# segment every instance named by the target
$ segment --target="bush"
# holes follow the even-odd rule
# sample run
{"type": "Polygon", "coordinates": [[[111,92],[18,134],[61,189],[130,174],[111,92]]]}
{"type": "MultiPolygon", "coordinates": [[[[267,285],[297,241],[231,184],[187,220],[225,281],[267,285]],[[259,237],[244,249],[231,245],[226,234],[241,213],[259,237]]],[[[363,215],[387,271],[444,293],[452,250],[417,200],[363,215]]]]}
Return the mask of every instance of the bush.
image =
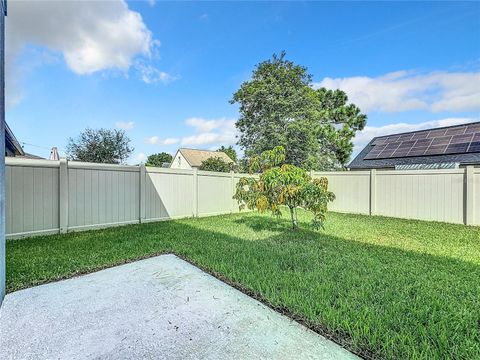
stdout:
{"type": "Polygon", "coordinates": [[[282,216],[281,207],[285,206],[289,208],[293,230],[298,230],[297,208],[300,207],[311,212],[314,216],[312,222],[313,227],[318,229],[323,227],[327,210],[327,204],[335,198],[334,194],[328,190],[328,180],[324,178],[314,179],[302,168],[287,164],[280,165],[285,159],[285,150],[281,147],[276,147],[272,150],[263,152],[261,156],[253,157],[250,162],[250,172],[260,171],[259,178],[245,177],[239,180],[234,197],[239,203],[241,208],[256,209],[260,212],[271,211],[274,216],[282,216]]]}
{"type": "Polygon", "coordinates": [[[225,162],[222,158],[218,157],[211,157],[210,159],[204,160],[199,168],[201,170],[220,172],[228,172],[232,170],[232,164],[230,163],[225,162]]]}

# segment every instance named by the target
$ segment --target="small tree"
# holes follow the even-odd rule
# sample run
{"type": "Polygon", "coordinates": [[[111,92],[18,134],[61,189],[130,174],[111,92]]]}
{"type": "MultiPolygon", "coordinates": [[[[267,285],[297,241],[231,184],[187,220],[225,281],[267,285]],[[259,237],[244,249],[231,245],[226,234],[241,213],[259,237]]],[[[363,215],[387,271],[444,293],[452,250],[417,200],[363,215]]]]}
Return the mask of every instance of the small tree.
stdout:
{"type": "Polygon", "coordinates": [[[220,172],[228,172],[232,169],[232,165],[229,163],[225,162],[222,158],[218,157],[212,157],[205,160],[201,163],[199,169],[202,170],[220,172]]]}
{"type": "Polygon", "coordinates": [[[149,155],[147,159],[146,166],[155,167],[162,167],[164,163],[171,163],[171,162],[173,158],[171,154],[164,152],[163,152],[155,154],[149,155]]]}
{"type": "Polygon", "coordinates": [[[241,209],[245,207],[263,212],[269,210],[276,216],[281,216],[281,205],[289,208],[293,230],[299,229],[297,213],[297,208],[301,207],[313,214],[312,224],[315,229],[323,228],[328,203],[336,198],[333,193],[328,191],[328,182],[326,178],[313,179],[304,169],[288,164],[279,165],[285,161],[285,150],[280,146],[264,152],[259,156],[252,158],[250,172],[260,171],[259,178],[249,177],[241,178],[237,185],[236,192],[233,198],[239,202],[241,209]]]}
{"type": "Polygon", "coordinates": [[[222,145],[217,151],[219,152],[223,152],[228,155],[231,159],[232,161],[237,162],[237,154],[234,148],[231,146],[226,147],[222,145]]]}
{"type": "Polygon", "coordinates": [[[68,159],[72,160],[88,162],[118,164],[125,163],[134,150],[130,145],[130,140],[126,135],[125,130],[111,129],[94,129],[86,128],[76,139],[69,138],[66,150],[68,159]]]}

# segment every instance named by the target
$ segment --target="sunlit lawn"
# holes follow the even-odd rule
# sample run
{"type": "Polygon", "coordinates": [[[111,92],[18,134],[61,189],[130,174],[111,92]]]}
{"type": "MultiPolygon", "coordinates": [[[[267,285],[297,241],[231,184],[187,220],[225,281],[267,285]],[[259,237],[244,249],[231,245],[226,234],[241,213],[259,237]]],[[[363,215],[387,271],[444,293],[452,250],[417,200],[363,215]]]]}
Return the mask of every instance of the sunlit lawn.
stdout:
{"type": "Polygon", "coordinates": [[[297,232],[290,230],[288,222],[255,213],[242,214],[135,225],[97,231],[7,241],[7,284],[9,292],[45,282],[68,277],[159,253],[171,252],[179,255],[255,296],[264,302],[304,322],[319,332],[331,336],[346,347],[363,355],[382,358],[432,358],[480,359],[480,228],[437,223],[330,213],[325,231],[316,233],[308,228],[308,215],[300,213],[303,229],[297,232]]]}

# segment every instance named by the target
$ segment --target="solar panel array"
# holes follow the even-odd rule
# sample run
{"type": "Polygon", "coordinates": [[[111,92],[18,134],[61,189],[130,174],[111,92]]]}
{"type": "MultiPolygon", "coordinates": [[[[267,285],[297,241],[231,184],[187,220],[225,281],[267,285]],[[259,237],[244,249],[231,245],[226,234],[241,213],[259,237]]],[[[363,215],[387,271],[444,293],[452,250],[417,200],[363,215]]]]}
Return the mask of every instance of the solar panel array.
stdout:
{"type": "Polygon", "coordinates": [[[416,132],[394,135],[378,138],[372,143],[373,147],[364,159],[381,159],[403,157],[442,155],[480,152],[480,123],[472,123],[459,126],[429,130],[425,130],[416,132]]]}

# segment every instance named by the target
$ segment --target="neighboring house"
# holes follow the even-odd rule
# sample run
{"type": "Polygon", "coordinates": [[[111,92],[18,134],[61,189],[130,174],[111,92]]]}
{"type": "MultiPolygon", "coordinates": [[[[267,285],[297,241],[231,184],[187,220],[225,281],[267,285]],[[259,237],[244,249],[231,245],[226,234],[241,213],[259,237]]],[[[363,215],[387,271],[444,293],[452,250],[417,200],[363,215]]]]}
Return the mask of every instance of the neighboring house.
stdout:
{"type": "Polygon", "coordinates": [[[5,156],[10,157],[20,156],[24,156],[26,155],[22,147],[11,130],[6,122],[5,123],[5,156]]]}
{"type": "Polygon", "coordinates": [[[348,166],[352,170],[379,169],[396,169],[400,170],[417,169],[456,168],[471,165],[480,167],[480,122],[466,124],[390,135],[373,138],[370,142],[356,157],[348,166]]]}
{"type": "Polygon", "coordinates": [[[203,150],[180,148],[175,155],[170,165],[170,168],[179,169],[188,169],[199,168],[204,160],[214,157],[219,157],[227,163],[233,163],[233,161],[228,155],[223,152],[203,150]]]}
{"type": "Polygon", "coordinates": [[[43,159],[45,158],[30,153],[26,153],[18,141],[10,128],[5,121],[5,156],[10,157],[16,157],[24,159],[43,159]]]}

